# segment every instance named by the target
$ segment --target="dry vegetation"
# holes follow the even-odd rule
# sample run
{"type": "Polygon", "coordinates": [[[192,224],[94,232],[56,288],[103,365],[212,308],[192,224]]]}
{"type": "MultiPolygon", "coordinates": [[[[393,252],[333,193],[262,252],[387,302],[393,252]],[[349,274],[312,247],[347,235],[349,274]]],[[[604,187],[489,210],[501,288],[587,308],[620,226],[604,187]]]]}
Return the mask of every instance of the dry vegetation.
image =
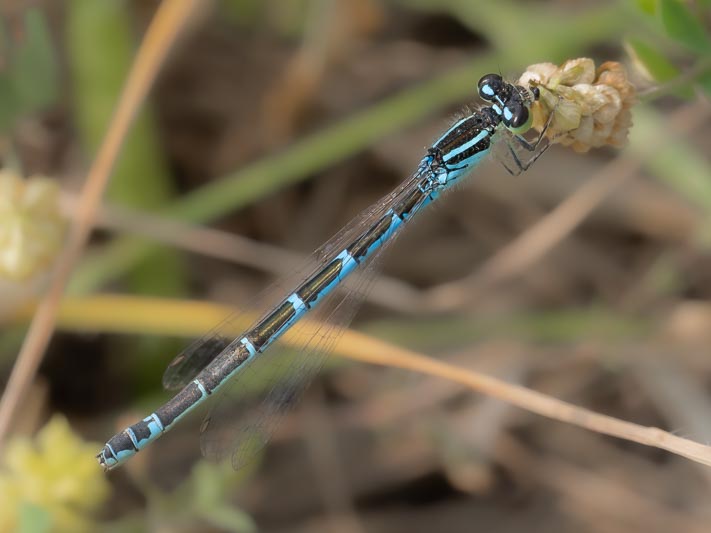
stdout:
{"type": "MultiPolygon", "coordinates": [[[[58,313],[58,327],[39,372],[15,413],[15,431],[33,432],[51,412],[63,412],[80,434],[98,442],[167,398],[159,389],[161,371],[179,346],[173,339],[208,329],[217,307],[146,298],[150,296],[189,297],[237,305],[296,266],[349,219],[388,192],[414,169],[424,150],[462,106],[475,103],[476,76],[500,69],[514,79],[528,64],[587,55],[629,63],[622,49],[623,31],[644,16],[626,11],[613,21],[619,3],[586,2],[584,16],[563,2],[513,2],[508,25],[496,26],[510,11],[481,2],[414,2],[341,0],[305,2],[218,2],[198,10],[162,66],[138,127],[141,147],[128,141],[115,176],[103,205],[97,206],[98,230],[84,248],[81,233],[73,233],[73,290],[58,313]],[[136,295],[128,300],[104,302],[90,291],[136,295]],[[134,237],[138,234],[167,245],[162,254],[134,237]]],[[[583,155],[555,145],[527,173],[514,178],[493,160],[406,230],[382,259],[378,276],[352,328],[379,339],[475,373],[487,375],[616,419],[662,429],[705,445],[711,441],[711,290],[709,232],[711,225],[711,113],[706,96],[645,98],[635,111],[631,142],[624,150],[595,149],[583,155]]],[[[662,450],[603,435],[604,423],[560,404],[537,408],[523,397],[517,405],[597,432],[537,415],[448,380],[411,372],[346,338],[341,352],[366,352],[382,367],[335,358],[278,432],[260,464],[234,475],[225,471],[197,476],[199,417],[193,417],[110,477],[113,493],[102,515],[118,529],[192,530],[208,521],[185,503],[204,481],[255,519],[261,531],[634,532],[709,531],[710,467],[662,450]]],[[[81,106],[111,90],[91,87],[91,61],[76,52],[82,41],[75,4],[47,10],[62,67],[60,95],[49,108],[27,118],[8,136],[25,173],[56,177],[62,189],[65,214],[90,220],[78,192],[90,152],[107,121],[81,106]]],[[[9,375],[18,349],[17,317],[28,315],[13,303],[2,339],[2,375],[9,375]]],[[[125,11],[135,44],[154,14],[152,2],[128,2],[125,11]]],[[[474,386],[510,400],[508,391],[474,386]]]]}

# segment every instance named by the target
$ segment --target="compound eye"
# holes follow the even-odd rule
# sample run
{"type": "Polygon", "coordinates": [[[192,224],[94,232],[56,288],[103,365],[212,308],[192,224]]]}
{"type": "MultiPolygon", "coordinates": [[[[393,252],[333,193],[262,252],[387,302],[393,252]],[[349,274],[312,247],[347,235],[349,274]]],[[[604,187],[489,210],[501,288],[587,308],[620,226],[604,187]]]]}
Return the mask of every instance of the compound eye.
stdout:
{"type": "Polygon", "coordinates": [[[497,74],[487,74],[480,79],[478,83],[478,91],[481,98],[488,101],[493,101],[502,88],[504,83],[502,77],[497,74]]]}
{"type": "Polygon", "coordinates": [[[505,106],[503,114],[503,123],[509,130],[516,134],[523,133],[529,129],[530,129],[532,118],[527,107],[520,105],[514,106],[505,106]]]}

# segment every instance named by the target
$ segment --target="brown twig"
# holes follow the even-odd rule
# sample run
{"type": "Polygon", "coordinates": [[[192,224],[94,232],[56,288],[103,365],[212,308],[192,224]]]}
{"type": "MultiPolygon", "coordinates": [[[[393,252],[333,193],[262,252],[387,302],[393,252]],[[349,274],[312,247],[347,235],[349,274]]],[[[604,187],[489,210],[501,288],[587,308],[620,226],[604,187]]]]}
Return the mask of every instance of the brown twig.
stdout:
{"type": "Polygon", "coordinates": [[[37,309],[0,402],[0,446],[6,436],[13,420],[13,416],[35,375],[52,334],[59,306],[68,280],[90,234],[95,216],[122,144],[139,107],[149,90],[169,50],[199,4],[198,0],[166,0],[159,7],[139,50],[105,137],[89,171],[74,217],[67,243],[59,258],[47,292],[37,309]]]}

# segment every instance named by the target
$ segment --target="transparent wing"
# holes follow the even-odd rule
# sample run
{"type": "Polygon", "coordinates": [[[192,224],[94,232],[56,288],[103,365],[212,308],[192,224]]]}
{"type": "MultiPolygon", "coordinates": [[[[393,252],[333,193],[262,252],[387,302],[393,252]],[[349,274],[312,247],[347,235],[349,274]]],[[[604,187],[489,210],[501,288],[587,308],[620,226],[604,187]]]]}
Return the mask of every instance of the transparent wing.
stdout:
{"type": "MultiPolygon", "coordinates": [[[[313,253],[305,267],[297,270],[291,275],[270,286],[252,301],[247,309],[258,310],[269,309],[285,296],[285,291],[291,290],[312,273],[318,271],[330,260],[333,253],[342,250],[347,243],[359,235],[372,219],[376,218],[386,211],[394,201],[412,186],[421,175],[419,171],[396,189],[371,206],[360,213],[335,235],[313,253]]],[[[179,390],[196,377],[208,364],[221,355],[233,340],[253,323],[255,317],[246,312],[237,312],[232,314],[210,331],[190,344],[176,356],[166,368],[162,380],[163,387],[168,390],[179,390]]]]}
{"type": "MultiPolygon", "coordinates": [[[[345,330],[368,291],[374,278],[378,261],[384,250],[395,240],[396,234],[368,258],[367,264],[345,281],[342,289],[330,294],[316,309],[292,327],[287,337],[246,363],[218,395],[202,426],[201,448],[204,456],[220,460],[231,454],[232,464],[236,470],[248,463],[266,444],[284,416],[298,401],[302,393],[322,367],[330,350],[345,330]]],[[[370,210],[368,216],[357,223],[358,232],[353,234],[348,228],[338,235],[344,240],[334,252],[338,252],[355,236],[359,235],[368,224],[383,214],[401,194],[409,192],[409,186],[416,181],[414,176],[408,183],[379,203],[378,208],[370,210]]]]}
{"type": "Polygon", "coordinates": [[[213,360],[224,351],[233,339],[228,338],[223,335],[228,331],[234,319],[230,317],[203,337],[193,342],[176,356],[167,367],[163,375],[162,382],[164,388],[168,390],[179,390],[192,380],[213,360]]]}
{"type": "Polygon", "coordinates": [[[298,402],[303,392],[322,368],[330,352],[352,319],[368,291],[376,274],[378,259],[395,238],[397,234],[369,258],[364,270],[353,274],[357,278],[346,281],[343,289],[330,295],[306,318],[293,326],[287,341],[283,339],[249,362],[233,379],[219,395],[205,419],[201,431],[201,448],[204,456],[214,459],[222,459],[230,455],[233,468],[238,469],[249,463],[268,442],[283,418],[298,402]]]}

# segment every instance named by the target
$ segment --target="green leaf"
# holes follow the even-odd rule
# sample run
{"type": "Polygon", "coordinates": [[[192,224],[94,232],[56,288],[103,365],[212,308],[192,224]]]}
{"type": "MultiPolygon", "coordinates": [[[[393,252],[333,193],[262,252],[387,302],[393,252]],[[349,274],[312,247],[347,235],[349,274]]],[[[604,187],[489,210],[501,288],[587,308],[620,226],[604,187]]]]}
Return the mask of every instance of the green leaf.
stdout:
{"type": "Polygon", "coordinates": [[[653,15],[657,12],[657,0],[635,0],[637,7],[642,11],[648,14],[653,15]]]}
{"type": "Polygon", "coordinates": [[[7,131],[19,116],[36,111],[52,102],[56,96],[56,68],[52,42],[45,18],[39,9],[29,9],[24,16],[21,38],[14,38],[0,22],[0,49],[3,53],[0,58],[0,131],[7,131]]]}
{"type": "Polygon", "coordinates": [[[38,9],[32,9],[27,12],[24,22],[24,29],[26,34],[25,41],[18,49],[12,61],[11,75],[18,102],[24,112],[28,113],[46,106],[53,101],[56,95],[56,69],[51,38],[44,17],[38,9]]]}
{"type": "Polygon", "coordinates": [[[228,464],[215,464],[204,461],[199,461],[192,470],[191,479],[193,488],[191,502],[195,515],[205,521],[219,528],[236,533],[244,533],[256,531],[256,525],[250,516],[242,510],[232,507],[227,499],[229,484],[235,479],[236,474],[228,464]]]}
{"type": "MultiPolygon", "coordinates": [[[[96,152],[110,122],[135,54],[136,45],[130,13],[124,0],[70,0],[65,11],[68,60],[73,81],[74,119],[80,139],[89,152],[96,152]]],[[[106,194],[107,201],[135,208],[153,210],[170,200],[174,193],[174,186],[164,158],[157,130],[149,105],[145,105],[138,114],[123,145],[106,194]]],[[[183,294],[185,289],[185,273],[181,254],[164,246],[159,253],[137,265],[129,274],[128,282],[132,291],[157,295],[171,296],[183,294]]],[[[121,346],[119,350],[139,354],[150,362],[156,372],[163,361],[157,357],[144,357],[172,351],[176,348],[158,339],[141,339],[139,349],[132,341],[132,346],[121,346]]],[[[140,389],[156,376],[145,367],[138,374],[140,389]]]]}
{"type": "Polygon", "coordinates": [[[193,504],[197,507],[209,508],[224,497],[224,477],[219,465],[214,464],[203,461],[199,461],[192,470],[192,479],[194,486],[193,504]]]}
{"type": "Polygon", "coordinates": [[[711,72],[707,72],[700,75],[697,79],[697,81],[702,90],[706,93],[708,97],[711,97],[711,72]]]}
{"type": "Polygon", "coordinates": [[[629,51],[633,57],[646,71],[653,80],[660,82],[665,82],[673,79],[679,75],[679,70],[659,51],[651,45],[641,39],[635,38],[629,38],[626,42],[629,51]]]}
{"type": "MultiPolygon", "coordinates": [[[[636,38],[630,38],[624,43],[627,51],[639,69],[644,71],[649,77],[657,82],[662,83],[672,81],[680,75],[680,71],[659,51],[652,45],[643,40],[636,38]]],[[[685,84],[673,92],[681,98],[688,99],[693,98],[694,93],[690,86],[685,84]]]]}
{"type": "Polygon", "coordinates": [[[711,41],[708,36],[701,21],[696,16],[687,6],[678,0],[661,0],[661,18],[668,35],[697,53],[706,56],[711,55],[711,41]]]}
{"type": "Polygon", "coordinates": [[[211,510],[211,513],[201,516],[205,521],[219,528],[236,533],[250,533],[258,531],[256,525],[250,516],[243,511],[226,506],[220,506],[211,510]]]}
{"type": "Polygon", "coordinates": [[[0,59],[2,59],[2,65],[6,64],[6,59],[5,55],[8,49],[8,40],[9,38],[7,29],[5,24],[5,20],[0,16],[0,59]]]}
{"type": "Polygon", "coordinates": [[[633,119],[635,126],[631,131],[629,150],[633,153],[644,154],[645,147],[655,142],[655,136],[665,139],[664,145],[654,152],[653,157],[643,156],[645,167],[657,180],[661,181],[678,195],[684,198],[691,204],[700,207],[699,212],[705,217],[700,229],[701,233],[697,237],[697,243],[706,247],[710,244],[709,237],[711,230],[711,182],[708,178],[711,173],[711,166],[705,153],[680,136],[669,135],[665,129],[668,118],[648,106],[635,106],[633,119]]]}
{"type": "Polygon", "coordinates": [[[17,530],[18,533],[50,533],[52,524],[52,518],[49,512],[42,507],[29,503],[24,503],[20,506],[19,519],[19,527],[17,530]]]}
{"type": "Polygon", "coordinates": [[[261,15],[266,7],[258,0],[225,0],[220,5],[221,10],[229,19],[232,22],[246,26],[252,26],[258,23],[261,15]]]}
{"type": "Polygon", "coordinates": [[[13,122],[17,116],[17,107],[14,102],[14,90],[10,78],[4,75],[0,75],[0,132],[8,131],[11,127],[13,122]]]}

